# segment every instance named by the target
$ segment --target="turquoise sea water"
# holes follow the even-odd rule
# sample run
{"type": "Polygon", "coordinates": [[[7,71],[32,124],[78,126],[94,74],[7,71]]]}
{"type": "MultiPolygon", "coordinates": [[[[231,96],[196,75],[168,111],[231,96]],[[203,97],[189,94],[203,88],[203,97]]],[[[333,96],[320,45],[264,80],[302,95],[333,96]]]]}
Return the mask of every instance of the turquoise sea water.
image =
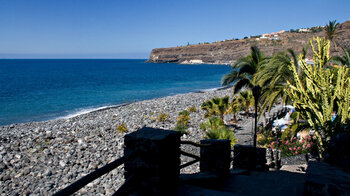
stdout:
{"type": "Polygon", "coordinates": [[[41,121],[78,114],[94,110],[100,107],[111,106],[134,101],[143,100],[212,88],[219,87],[221,77],[231,69],[227,66],[207,65],[150,64],[152,63],[144,63],[145,59],[137,60],[84,60],[80,59],[72,60],[61,60],[46,59],[44,60],[0,60],[0,125],[33,121],[41,121]]]}

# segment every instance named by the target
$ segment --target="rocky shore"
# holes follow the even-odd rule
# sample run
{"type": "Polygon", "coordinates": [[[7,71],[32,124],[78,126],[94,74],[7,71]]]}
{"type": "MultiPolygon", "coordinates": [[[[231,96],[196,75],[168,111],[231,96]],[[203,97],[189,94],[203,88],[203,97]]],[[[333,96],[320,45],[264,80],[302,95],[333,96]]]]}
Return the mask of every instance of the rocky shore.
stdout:
{"type": "MultiPolygon", "coordinates": [[[[192,106],[197,108],[196,112],[191,113],[190,127],[187,135],[183,136],[182,140],[200,141],[205,134],[199,127],[200,123],[206,121],[203,117],[204,111],[199,109],[202,102],[213,97],[231,95],[231,89],[223,89],[221,90],[182,94],[173,96],[137,102],[80,115],[72,118],[30,123],[9,125],[0,127],[0,195],[50,195],[63,188],[85,175],[123,155],[123,138],[126,133],[120,133],[115,129],[120,125],[125,123],[129,133],[145,126],[166,129],[173,129],[179,112],[192,106]],[[169,114],[169,119],[165,122],[160,122],[156,120],[160,113],[169,114]]],[[[79,192],[79,194],[98,195],[111,195],[123,182],[123,168],[122,166],[91,183],[79,192]]],[[[238,115],[239,121],[236,133],[240,144],[249,144],[251,140],[252,119],[238,115]]],[[[192,173],[198,171],[198,164],[182,169],[181,173],[192,173]]],[[[198,153],[198,149],[184,145],[182,150],[192,153],[198,153]]],[[[189,162],[189,158],[182,157],[182,162],[189,162]]],[[[227,121],[233,116],[225,116],[227,121]]]]}

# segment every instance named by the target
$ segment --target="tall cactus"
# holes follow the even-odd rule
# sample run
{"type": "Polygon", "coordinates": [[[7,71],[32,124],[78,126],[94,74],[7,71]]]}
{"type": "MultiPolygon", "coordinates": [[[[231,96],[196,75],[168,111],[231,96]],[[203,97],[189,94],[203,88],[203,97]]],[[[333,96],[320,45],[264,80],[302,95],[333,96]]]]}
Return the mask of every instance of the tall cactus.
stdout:
{"type": "Polygon", "coordinates": [[[296,66],[292,61],[290,67],[290,68],[293,73],[293,79],[288,84],[290,88],[285,89],[285,93],[291,98],[295,107],[300,113],[303,118],[307,120],[309,124],[315,131],[318,141],[319,156],[322,157],[322,153],[324,150],[324,145],[333,133],[333,130],[328,126],[329,122],[332,122],[332,114],[334,110],[335,102],[338,106],[337,114],[341,117],[341,122],[344,123],[350,118],[349,103],[350,105],[350,87],[349,68],[342,67],[331,69],[325,67],[325,65],[330,58],[329,53],[330,41],[323,38],[318,37],[309,40],[313,51],[313,65],[308,65],[300,54],[298,58],[298,63],[302,74],[298,74],[296,66]],[[318,48],[316,49],[314,45],[315,40],[318,48]],[[305,78],[301,78],[302,75],[305,78]]]}

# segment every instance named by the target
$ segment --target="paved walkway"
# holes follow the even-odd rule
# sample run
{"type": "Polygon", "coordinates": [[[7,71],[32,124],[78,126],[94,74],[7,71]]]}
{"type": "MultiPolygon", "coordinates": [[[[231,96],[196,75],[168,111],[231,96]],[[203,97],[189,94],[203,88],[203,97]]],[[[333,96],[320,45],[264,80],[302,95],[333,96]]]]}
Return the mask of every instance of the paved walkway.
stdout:
{"type": "Polygon", "coordinates": [[[286,171],[270,171],[260,172],[254,171],[243,174],[231,174],[224,182],[221,186],[213,189],[208,189],[207,186],[203,187],[187,185],[182,184],[179,189],[178,194],[179,196],[194,195],[201,195],[238,196],[254,196],[277,195],[290,196],[303,195],[304,186],[305,180],[305,173],[301,173],[286,171]]]}

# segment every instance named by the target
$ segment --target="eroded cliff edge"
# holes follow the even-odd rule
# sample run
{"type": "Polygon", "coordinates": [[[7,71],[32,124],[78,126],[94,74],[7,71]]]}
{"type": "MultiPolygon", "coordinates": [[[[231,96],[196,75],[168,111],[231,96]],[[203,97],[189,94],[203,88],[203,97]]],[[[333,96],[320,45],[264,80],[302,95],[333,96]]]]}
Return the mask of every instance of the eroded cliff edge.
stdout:
{"type": "MultiPolygon", "coordinates": [[[[307,43],[308,40],[314,36],[318,36],[322,37],[325,36],[324,30],[316,33],[306,32],[286,32],[278,34],[278,39],[262,39],[250,38],[238,40],[234,40],[211,43],[167,48],[159,48],[153,49],[147,62],[156,63],[171,63],[194,64],[206,63],[215,64],[229,64],[246,55],[250,52],[250,46],[256,45],[267,55],[271,55],[278,51],[282,51],[291,48],[298,54],[307,43]]],[[[350,49],[350,21],[346,21],[338,26],[338,32],[334,39],[338,47],[334,48],[332,43],[331,51],[333,55],[342,55],[342,51],[340,47],[344,47],[350,49]]],[[[311,50],[307,53],[311,54],[311,50]]]]}

